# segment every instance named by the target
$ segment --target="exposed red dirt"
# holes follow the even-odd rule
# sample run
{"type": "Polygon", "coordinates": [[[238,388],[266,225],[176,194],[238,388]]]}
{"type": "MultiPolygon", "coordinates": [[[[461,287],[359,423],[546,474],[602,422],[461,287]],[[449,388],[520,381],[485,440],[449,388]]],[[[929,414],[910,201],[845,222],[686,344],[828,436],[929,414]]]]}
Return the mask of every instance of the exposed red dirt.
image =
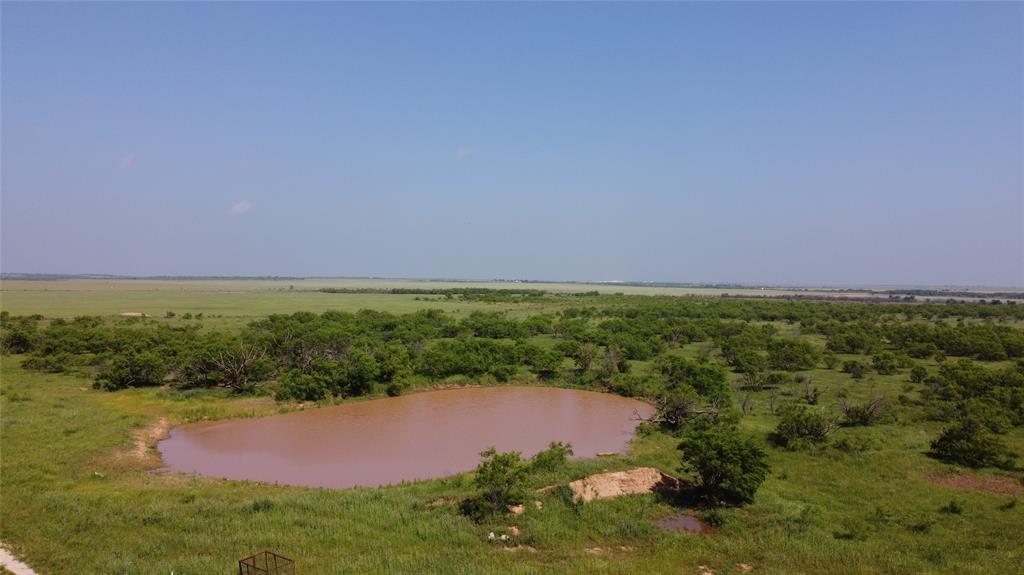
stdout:
{"type": "Polygon", "coordinates": [[[963,473],[925,477],[929,482],[956,490],[981,492],[1016,497],[1024,495],[1024,487],[1019,480],[1011,477],[985,476],[963,473]]]}

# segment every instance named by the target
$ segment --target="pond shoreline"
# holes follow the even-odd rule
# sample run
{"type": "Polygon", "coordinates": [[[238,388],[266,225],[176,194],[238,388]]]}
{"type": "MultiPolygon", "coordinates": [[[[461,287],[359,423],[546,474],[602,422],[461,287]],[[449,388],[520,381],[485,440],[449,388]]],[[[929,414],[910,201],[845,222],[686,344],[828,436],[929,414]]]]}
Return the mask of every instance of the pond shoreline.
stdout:
{"type": "Polygon", "coordinates": [[[639,423],[650,417],[655,409],[649,403],[608,393],[559,387],[503,385],[459,387],[281,413],[259,417],[200,422],[177,426],[157,445],[166,471],[271,483],[331,488],[376,487],[402,482],[437,478],[469,471],[475,466],[479,452],[493,445],[502,451],[538,452],[554,440],[572,443],[579,458],[596,457],[598,453],[626,451],[639,423]]]}

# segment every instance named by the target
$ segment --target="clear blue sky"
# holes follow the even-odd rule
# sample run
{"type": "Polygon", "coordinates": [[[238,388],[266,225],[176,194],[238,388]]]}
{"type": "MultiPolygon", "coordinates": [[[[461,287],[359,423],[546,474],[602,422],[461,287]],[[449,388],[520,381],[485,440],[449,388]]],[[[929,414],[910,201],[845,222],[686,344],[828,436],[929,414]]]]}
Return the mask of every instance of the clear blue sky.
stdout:
{"type": "Polygon", "coordinates": [[[219,3],[20,4],[2,3],[2,270],[8,272],[258,275],[314,275],[837,284],[934,284],[1024,286],[1024,4],[934,3],[652,4],[429,4],[219,3]]]}

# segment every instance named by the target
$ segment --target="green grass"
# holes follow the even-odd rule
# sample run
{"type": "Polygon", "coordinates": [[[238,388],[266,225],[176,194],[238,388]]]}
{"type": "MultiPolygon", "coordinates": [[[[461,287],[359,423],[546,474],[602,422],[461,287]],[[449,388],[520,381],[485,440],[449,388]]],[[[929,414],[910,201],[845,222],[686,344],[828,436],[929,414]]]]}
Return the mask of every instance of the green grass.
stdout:
{"type": "Polygon", "coordinates": [[[198,321],[179,319],[183,313],[204,313],[203,323],[227,327],[239,326],[249,321],[275,313],[292,313],[300,311],[320,312],[334,310],[353,312],[362,309],[372,309],[394,313],[410,313],[424,308],[436,309],[462,316],[474,310],[519,309],[515,304],[493,304],[478,302],[447,301],[442,298],[431,297],[430,301],[422,301],[426,296],[368,293],[322,293],[309,288],[288,290],[289,283],[257,282],[129,282],[106,282],[79,280],[64,282],[8,281],[2,282],[2,308],[14,315],[41,314],[47,317],[71,317],[83,315],[110,316],[125,312],[141,312],[155,318],[163,318],[166,311],[174,311],[179,317],[169,321],[184,323],[198,321]]]}
{"type": "MultiPolygon", "coordinates": [[[[718,296],[725,293],[753,297],[803,294],[807,296],[835,296],[835,291],[749,288],[650,287],[609,284],[470,282],[336,279],[226,280],[97,280],[74,279],[54,281],[0,280],[0,293],[4,309],[15,315],[39,313],[49,317],[69,317],[79,315],[112,315],[123,312],[141,312],[160,318],[168,310],[249,318],[299,311],[323,312],[332,309],[348,311],[367,309],[405,313],[428,307],[455,313],[467,313],[475,309],[511,309],[521,312],[535,311],[537,306],[488,304],[476,302],[452,302],[436,297],[426,305],[414,295],[391,295],[368,293],[323,293],[316,291],[322,288],[363,289],[408,288],[527,288],[559,293],[597,291],[603,294],[718,296]]],[[[868,292],[843,292],[846,297],[865,296],[868,292]]]]}

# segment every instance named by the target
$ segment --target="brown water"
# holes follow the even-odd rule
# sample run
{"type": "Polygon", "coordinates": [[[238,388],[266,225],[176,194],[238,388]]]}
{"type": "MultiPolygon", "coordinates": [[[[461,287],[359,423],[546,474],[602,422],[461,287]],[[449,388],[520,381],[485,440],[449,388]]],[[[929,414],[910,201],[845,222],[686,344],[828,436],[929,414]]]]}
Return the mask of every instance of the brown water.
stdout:
{"type": "Polygon", "coordinates": [[[650,417],[655,409],[644,402],[604,393],[539,387],[488,387],[435,391],[259,418],[177,426],[158,446],[167,467],[174,471],[234,479],[335,488],[384,485],[404,481],[440,477],[473,469],[479,463],[479,452],[493,445],[500,451],[516,450],[530,457],[553,441],[570,442],[577,457],[592,457],[601,452],[624,451],[638,424],[635,416],[650,417]]]}
{"type": "Polygon", "coordinates": [[[713,533],[715,529],[701,521],[701,520],[685,512],[680,512],[673,515],[657,520],[656,523],[664,529],[680,532],[699,533],[713,533]]]}

